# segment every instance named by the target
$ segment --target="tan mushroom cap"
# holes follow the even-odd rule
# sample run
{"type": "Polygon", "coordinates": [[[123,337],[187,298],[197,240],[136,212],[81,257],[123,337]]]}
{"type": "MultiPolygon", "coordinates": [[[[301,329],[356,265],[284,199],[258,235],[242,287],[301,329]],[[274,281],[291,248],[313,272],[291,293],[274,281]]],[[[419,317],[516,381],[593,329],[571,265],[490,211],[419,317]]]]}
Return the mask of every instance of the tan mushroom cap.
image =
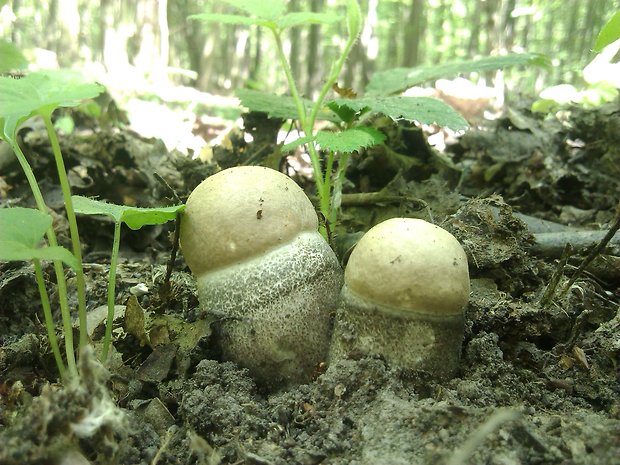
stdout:
{"type": "Polygon", "coordinates": [[[255,166],[246,166],[227,169],[207,178],[193,191],[188,199],[181,223],[180,243],[187,264],[195,275],[249,259],[289,242],[303,231],[317,231],[318,221],[313,205],[300,187],[289,177],[273,169],[255,166]]]}
{"type": "Polygon", "coordinates": [[[395,218],[383,222],[370,229],[361,239],[351,254],[345,272],[345,284],[350,291],[367,301],[393,309],[398,313],[412,312],[429,316],[454,315],[462,313],[469,297],[469,274],[466,254],[456,238],[442,228],[422,220],[406,218],[395,218]]]}

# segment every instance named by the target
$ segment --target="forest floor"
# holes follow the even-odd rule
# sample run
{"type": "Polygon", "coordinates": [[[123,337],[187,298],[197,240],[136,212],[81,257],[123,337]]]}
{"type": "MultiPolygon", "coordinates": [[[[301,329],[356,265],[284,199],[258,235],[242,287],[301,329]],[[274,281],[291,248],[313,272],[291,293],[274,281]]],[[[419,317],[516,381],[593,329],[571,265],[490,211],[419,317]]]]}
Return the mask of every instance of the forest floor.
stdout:
{"type": "MultiPolygon", "coordinates": [[[[46,337],[32,266],[22,263],[0,263],[0,464],[250,464],[254,465],[571,464],[620,464],[620,242],[617,238],[564,290],[589,250],[602,237],[584,238],[583,231],[610,229],[620,198],[620,116],[617,105],[593,110],[573,109],[545,119],[514,108],[483,130],[470,130],[441,153],[431,148],[420,128],[377,119],[376,124],[388,134],[387,143],[353,159],[344,193],[381,192],[360,202],[345,194],[336,250],[345,251],[358,233],[391,216],[412,216],[431,220],[455,234],[467,252],[472,283],[460,369],[456,378],[438,383],[430,373],[404,371],[389,366],[380,358],[345,359],[317,372],[313,382],[278,392],[262,392],[244,370],[211,357],[209,322],[201,316],[193,278],[179,255],[169,283],[164,280],[171,249],[172,224],[123,232],[117,289],[114,350],[106,370],[86,351],[80,358],[82,382],[64,386],[56,383],[56,370],[46,337]],[[560,260],[566,240],[574,244],[571,253],[560,260]],[[558,277],[555,293],[548,284],[558,277]]],[[[209,163],[168,152],[162,142],[119,129],[78,130],[60,139],[75,194],[94,196],[121,204],[148,206],[171,204],[166,187],[152,173],[156,173],[183,198],[208,174],[247,159],[270,164],[264,144],[274,144],[276,128],[258,116],[251,124],[263,138],[248,144],[234,131],[215,151],[209,163]]],[[[100,218],[80,218],[86,270],[90,331],[96,350],[100,348],[113,225],[100,218]]],[[[68,233],[44,129],[34,125],[22,133],[22,144],[56,217],[54,225],[62,243],[67,244],[68,233]]],[[[17,164],[0,158],[0,206],[30,205],[28,187],[17,164]]],[[[295,177],[309,193],[313,186],[305,176],[295,177]]]]}

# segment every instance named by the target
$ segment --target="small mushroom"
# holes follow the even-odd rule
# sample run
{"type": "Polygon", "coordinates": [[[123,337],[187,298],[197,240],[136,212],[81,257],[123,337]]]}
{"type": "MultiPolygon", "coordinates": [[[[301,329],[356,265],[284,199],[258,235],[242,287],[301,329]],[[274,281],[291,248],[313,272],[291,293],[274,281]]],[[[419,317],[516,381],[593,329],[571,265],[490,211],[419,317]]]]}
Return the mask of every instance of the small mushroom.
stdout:
{"type": "Polygon", "coordinates": [[[345,272],[345,282],[341,294],[341,304],[337,314],[330,355],[331,359],[364,355],[380,355],[389,363],[402,368],[427,371],[440,380],[454,376],[458,369],[464,330],[464,310],[469,298],[469,275],[466,254],[454,236],[438,226],[419,219],[395,218],[383,222],[370,229],[361,239],[351,254],[345,272]]]}
{"type": "Polygon", "coordinates": [[[190,195],[182,218],[180,241],[185,260],[197,279],[199,300],[203,311],[217,318],[215,343],[222,358],[248,368],[258,384],[270,389],[310,380],[316,366],[327,358],[331,330],[330,316],[337,305],[343,279],[342,270],[334,253],[318,231],[318,219],[313,205],[300,187],[293,180],[279,172],[265,167],[247,166],[224,170],[206,179],[190,195]]]}

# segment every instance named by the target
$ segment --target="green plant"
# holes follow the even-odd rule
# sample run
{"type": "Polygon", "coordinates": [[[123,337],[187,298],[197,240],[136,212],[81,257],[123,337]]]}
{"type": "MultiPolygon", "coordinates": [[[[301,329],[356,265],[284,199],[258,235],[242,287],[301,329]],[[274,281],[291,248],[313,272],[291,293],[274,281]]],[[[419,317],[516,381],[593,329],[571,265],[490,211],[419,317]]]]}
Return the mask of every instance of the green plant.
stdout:
{"type": "Polygon", "coordinates": [[[184,210],[185,205],[180,205],[169,207],[147,208],[140,208],[116,205],[80,196],[72,196],[76,213],[87,215],[100,215],[107,216],[113,219],[115,225],[108,283],[107,298],[108,312],[104,339],[101,357],[102,362],[107,359],[111,339],[113,319],[114,315],[116,272],[120,243],[120,232],[121,224],[125,223],[130,229],[137,230],[147,225],[163,224],[176,218],[178,214],[184,210]]]}
{"type": "MultiPolygon", "coordinates": [[[[44,314],[44,318],[49,341],[60,375],[64,378],[66,374],[55,331],[50,303],[46,289],[40,259],[53,260],[58,263],[64,262],[76,271],[81,267],[74,255],[65,248],[58,246],[52,246],[44,248],[37,247],[44,235],[51,229],[52,219],[48,214],[34,209],[18,207],[14,208],[0,209],[0,260],[7,261],[34,261],[35,274],[44,314]]],[[[65,333],[70,335],[65,341],[65,346],[68,350],[67,357],[71,373],[75,375],[77,371],[73,354],[71,319],[67,306],[63,305],[61,309],[65,333]]],[[[66,289],[59,284],[59,293],[63,292],[60,300],[66,300],[66,289]]]]}
{"type": "MultiPolygon", "coordinates": [[[[0,260],[33,260],[50,343],[61,378],[77,376],[71,314],[69,307],[63,261],[75,271],[78,302],[79,349],[88,344],[86,313],[85,281],[82,263],[81,247],[74,204],[59,142],[52,121],[52,114],[58,107],[74,107],[82,101],[99,95],[104,89],[100,85],[86,82],[80,74],[64,70],[34,72],[20,79],[0,77],[0,138],[7,142],[15,154],[26,177],[33,195],[37,210],[8,208],[0,210],[0,219],[3,225],[3,241],[0,245],[0,260]],[[20,125],[32,117],[40,117],[44,122],[50,142],[64,201],[70,232],[71,252],[59,246],[45,202],[34,173],[18,142],[17,135],[20,125]],[[54,324],[39,259],[53,259],[64,333],[65,351],[67,364],[66,369],[62,360],[53,328],[54,324]],[[45,233],[49,247],[40,249],[36,247],[45,233]],[[37,225],[34,230],[29,221],[37,225]]],[[[139,217],[136,209],[104,207],[99,206],[99,213],[112,215],[118,224],[122,220],[132,227],[170,219],[168,209],[160,209],[156,216],[139,217]]],[[[76,197],[81,210],[90,214],[96,209],[88,202],[76,197]]],[[[104,344],[104,361],[112,334],[106,328],[106,340],[104,344]]],[[[118,252],[117,235],[112,260],[115,264],[118,252]]],[[[111,269],[110,278],[113,303],[114,275],[111,269]]],[[[172,207],[176,213],[182,206],[172,207]]]]}
{"type": "MultiPolygon", "coordinates": [[[[332,13],[296,12],[286,13],[286,2],[282,0],[223,0],[243,14],[222,14],[206,13],[190,16],[196,20],[249,26],[254,25],[268,29],[274,40],[280,66],[285,74],[291,96],[279,96],[251,89],[241,89],[236,92],[243,105],[251,110],[264,112],[274,117],[297,119],[305,136],[281,148],[285,152],[298,145],[307,144],[314,175],[320,210],[330,225],[335,223],[340,203],[342,186],[350,154],[370,146],[383,143],[385,137],[380,131],[364,123],[370,114],[379,113],[395,118],[429,124],[434,123],[456,130],[466,129],[467,123],[453,108],[439,100],[425,97],[408,97],[391,95],[427,80],[461,72],[484,71],[520,64],[545,63],[544,58],[535,54],[515,54],[421,68],[400,68],[376,74],[369,84],[366,95],[361,98],[338,98],[327,101],[327,95],[335,85],[345,62],[362,29],[362,16],[357,0],[346,0],[346,19],[348,36],[339,56],[332,65],[317,98],[313,101],[301,97],[283,49],[282,35],[287,28],[313,24],[328,24],[344,19],[332,13]],[[337,131],[315,130],[317,120],[326,120],[335,123],[337,131]],[[323,160],[320,155],[320,151],[326,153],[323,160]]],[[[323,229],[326,236],[330,232],[323,229]]]]}

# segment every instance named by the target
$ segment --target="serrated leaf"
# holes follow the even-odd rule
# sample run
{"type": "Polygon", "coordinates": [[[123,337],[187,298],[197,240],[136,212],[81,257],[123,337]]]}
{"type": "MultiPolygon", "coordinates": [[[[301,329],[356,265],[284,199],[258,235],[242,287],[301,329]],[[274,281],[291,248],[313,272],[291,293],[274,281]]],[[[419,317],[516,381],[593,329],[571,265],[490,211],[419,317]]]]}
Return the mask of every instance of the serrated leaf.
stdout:
{"type": "Polygon", "coordinates": [[[356,99],[337,99],[333,101],[336,105],[348,107],[356,111],[369,111],[381,113],[394,119],[404,119],[425,124],[435,124],[455,130],[467,129],[468,125],[465,119],[449,105],[437,99],[426,97],[415,97],[391,96],[389,97],[367,97],[356,99]]]}
{"type": "Polygon", "coordinates": [[[375,145],[383,143],[385,136],[383,133],[372,127],[359,126],[357,127],[338,132],[320,131],[316,134],[316,141],[321,147],[321,149],[344,153],[351,153],[375,145]]]}
{"type": "Polygon", "coordinates": [[[12,43],[0,40],[0,73],[4,73],[10,71],[24,68],[27,64],[27,60],[18,48],[13,45],[12,43]]]}
{"type": "Polygon", "coordinates": [[[304,25],[321,24],[331,24],[339,21],[343,19],[342,17],[334,14],[328,13],[300,12],[292,12],[294,13],[289,13],[278,19],[276,22],[279,28],[282,29],[304,25]]]}
{"type": "Polygon", "coordinates": [[[594,51],[598,53],[602,51],[606,46],[614,42],[620,38],[620,11],[617,11],[603,27],[599,33],[594,47],[594,51]]]}
{"type": "Polygon", "coordinates": [[[348,124],[351,123],[358,114],[359,112],[345,105],[339,105],[334,101],[330,101],[325,105],[338,116],[341,121],[348,124]]]}
{"type": "Polygon", "coordinates": [[[169,221],[176,219],[177,215],[185,208],[185,205],[179,205],[170,207],[148,208],[142,208],[117,205],[81,196],[72,196],[75,212],[80,214],[91,215],[102,215],[110,217],[117,223],[123,222],[134,231],[146,225],[152,225],[163,224],[169,221]]]}
{"type": "Polygon", "coordinates": [[[214,22],[226,24],[241,25],[246,25],[250,26],[253,25],[266,26],[270,23],[264,19],[238,15],[210,13],[203,13],[189,16],[188,19],[193,20],[197,20],[208,23],[209,22],[214,22]]]}
{"type": "Polygon", "coordinates": [[[52,217],[38,210],[19,207],[0,209],[0,260],[7,261],[29,261],[34,259],[55,260],[61,260],[75,269],[79,269],[79,263],[73,254],[63,247],[58,246],[41,248],[37,247],[52,224],[52,217]]]}
{"type": "MultiPolygon", "coordinates": [[[[238,89],[234,92],[241,101],[242,105],[253,111],[263,112],[272,117],[287,119],[298,119],[299,117],[294,99],[289,96],[281,96],[251,89],[238,89]]],[[[338,117],[331,112],[320,111],[317,119],[322,120],[327,120],[333,122],[339,122],[338,117]]],[[[306,108],[311,108],[313,103],[310,100],[304,99],[306,108]]]]}
{"type": "Polygon", "coordinates": [[[512,66],[527,65],[548,66],[548,59],[541,54],[529,53],[513,54],[446,63],[432,66],[426,66],[411,68],[396,68],[376,73],[371,78],[366,90],[366,95],[388,95],[401,92],[412,86],[418,85],[426,81],[455,76],[461,73],[478,72],[500,69],[512,66]]]}
{"type": "Polygon", "coordinates": [[[273,21],[284,14],[286,9],[286,2],[282,0],[223,0],[223,2],[249,14],[264,19],[273,21]]]}
{"type": "Polygon", "coordinates": [[[98,96],[104,90],[103,86],[85,81],[81,74],[69,70],[37,71],[19,79],[7,77],[0,77],[0,120],[3,124],[0,128],[0,136],[4,138],[13,138],[17,127],[23,122],[37,113],[50,112],[59,107],[70,107],[79,105],[81,101],[98,96]]]}

